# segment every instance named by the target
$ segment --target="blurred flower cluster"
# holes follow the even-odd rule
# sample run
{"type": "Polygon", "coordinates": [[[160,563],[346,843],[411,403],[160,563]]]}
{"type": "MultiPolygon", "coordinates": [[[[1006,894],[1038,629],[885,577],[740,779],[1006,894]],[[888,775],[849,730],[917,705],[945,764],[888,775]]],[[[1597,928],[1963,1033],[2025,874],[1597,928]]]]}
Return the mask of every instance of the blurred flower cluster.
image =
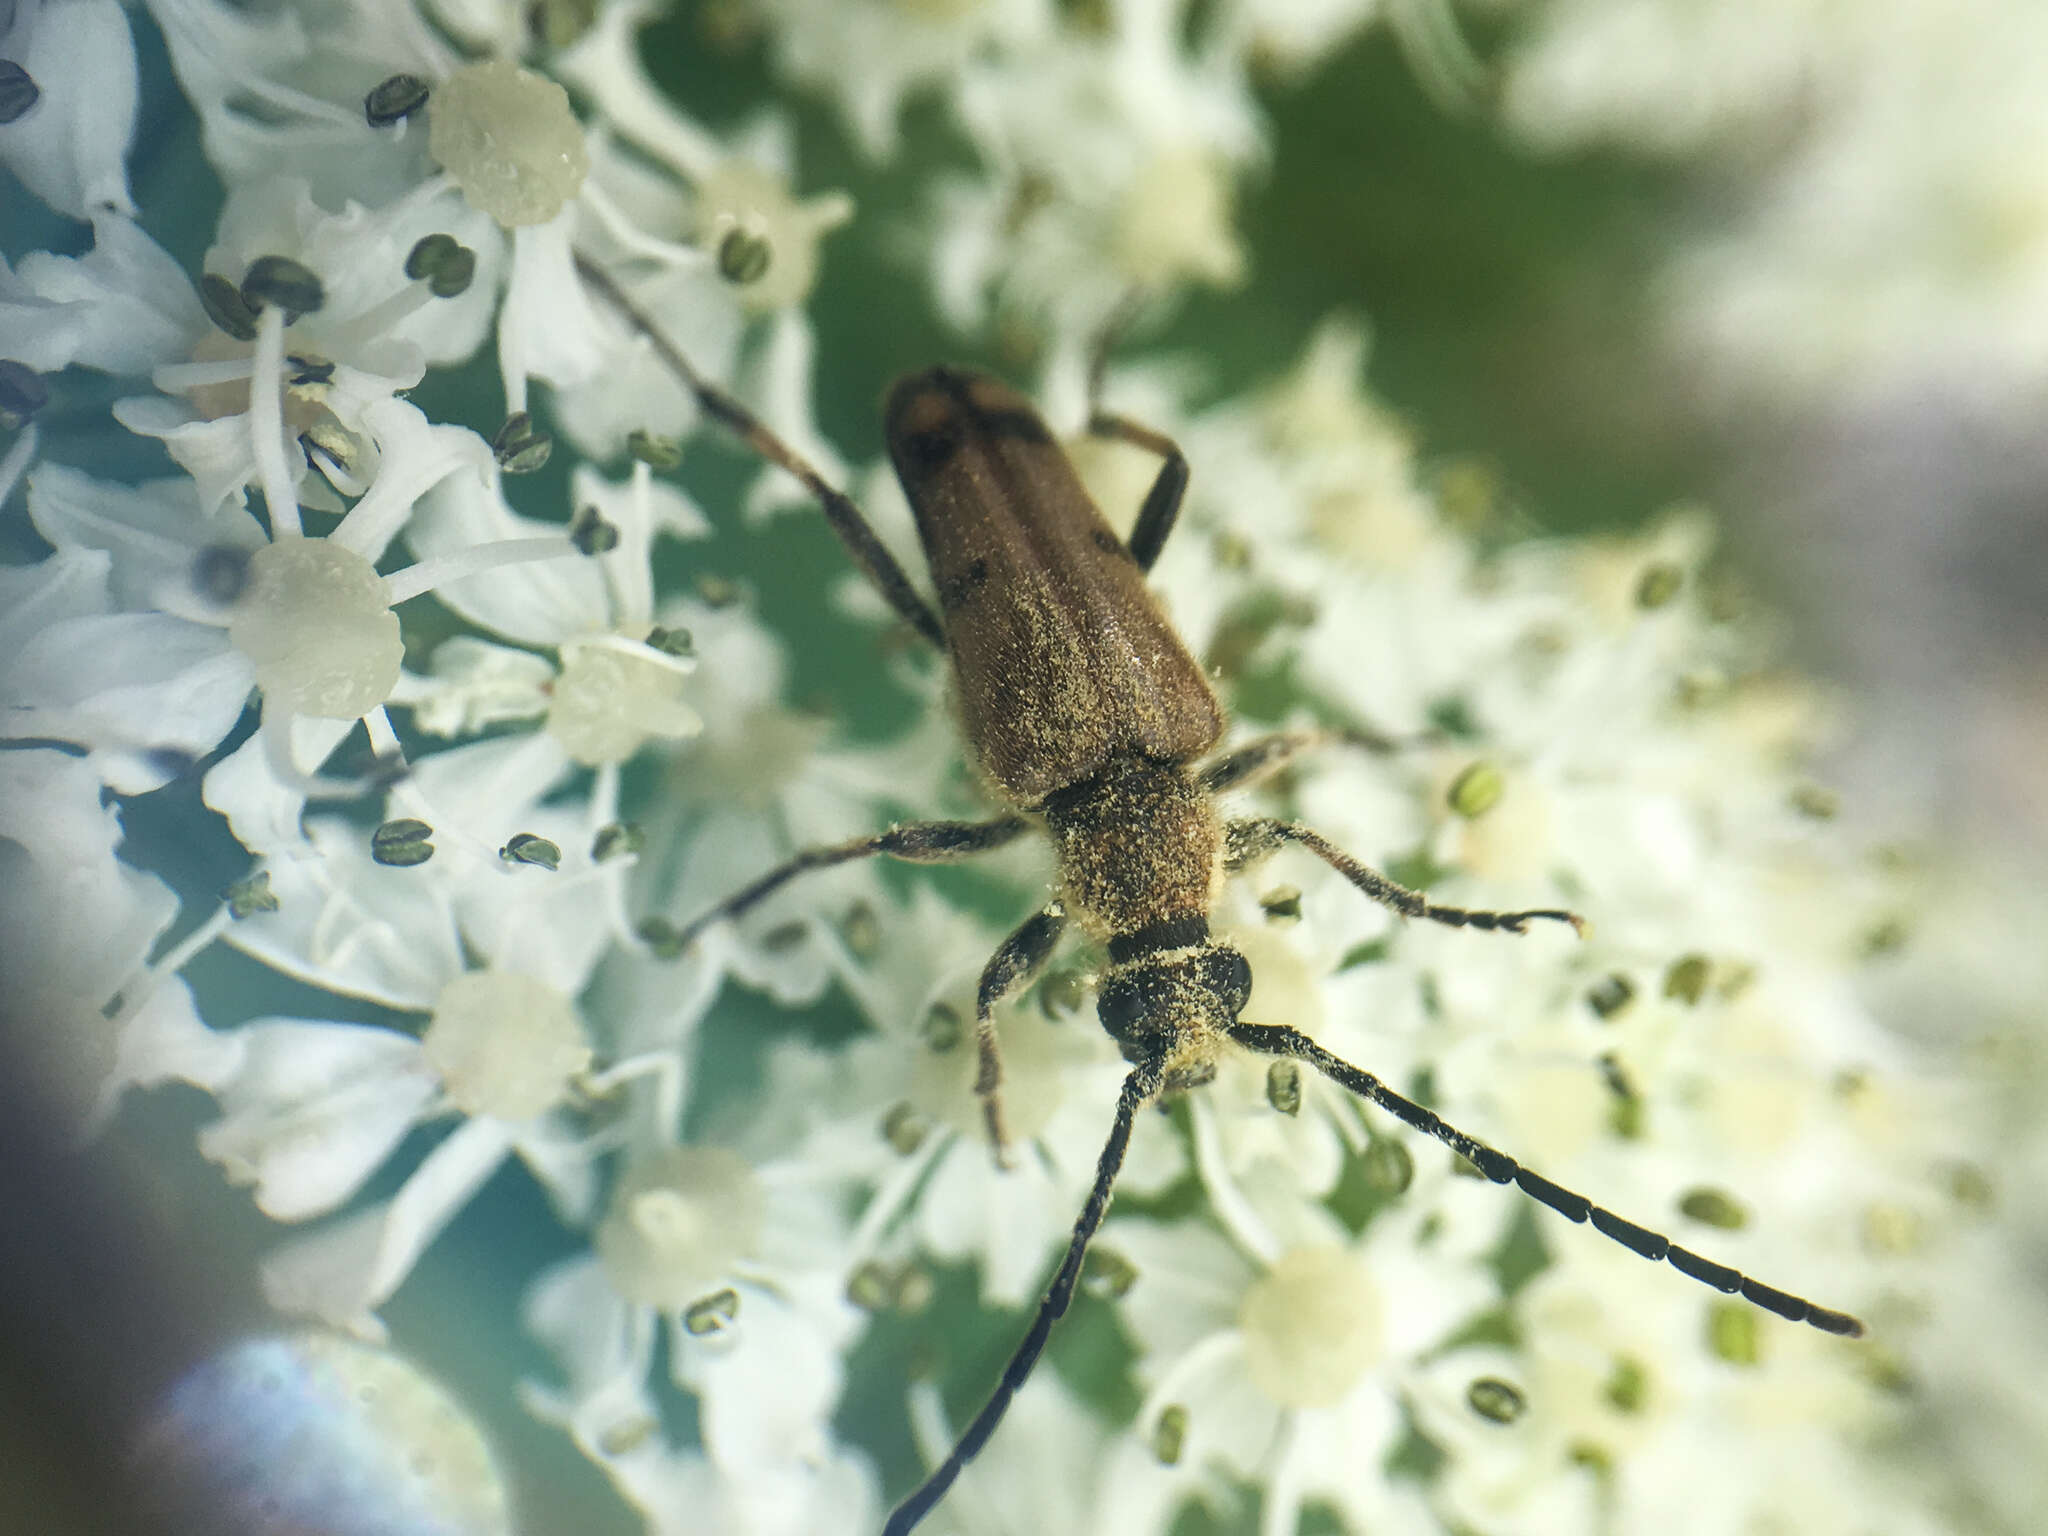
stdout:
{"type": "MultiPolygon", "coordinates": [[[[853,579],[804,597],[860,626],[909,723],[881,739],[797,706],[773,588],[722,578],[699,551],[802,489],[765,466],[746,492],[701,508],[669,472],[719,435],[614,292],[898,534],[908,518],[886,476],[846,464],[813,423],[812,285],[841,240],[910,255],[903,281],[960,333],[1012,349],[1112,521],[1128,529],[1157,460],[1080,436],[1090,346],[1129,309],[1250,277],[1233,198],[1273,149],[1252,80],[1301,69],[1377,20],[1446,94],[1471,62],[1432,0],[1375,3],[786,0],[704,8],[699,28],[757,27],[786,89],[830,101],[860,155],[888,163],[912,105],[937,100],[960,151],[917,189],[915,228],[867,228],[848,194],[808,191],[785,107],[714,131],[648,73],[654,0],[311,0],[263,10],[217,0],[18,0],[0,45],[0,160],[89,238],[0,267],[0,511],[35,557],[0,568],[0,970],[26,1063],[85,1131],[105,1131],[133,1092],[178,1080],[212,1098],[196,1148],[281,1228],[260,1280],[278,1312],[381,1341],[383,1308],[487,1180],[516,1164],[574,1251],[512,1284],[544,1357],[517,1398],[568,1436],[653,1531],[768,1536],[871,1529],[976,1408],[1087,1191],[1124,1066],[1093,1018],[1085,944],[999,1015],[1015,1167],[997,1166],[974,1094],[974,981],[1005,927],[1046,897],[1042,851],[999,854],[978,888],[856,862],[807,876],[685,945],[683,924],[797,851],[914,818],[987,814],[948,712],[941,658],[909,653],[853,579]],[[202,261],[182,266],[138,216],[128,185],[139,40],[168,59],[220,196],[202,261]],[[207,902],[122,857],[122,808],[182,794],[246,850],[246,872],[207,902]],[[749,988],[790,1008],[751,1081],[705,1090],[722,1014],[749,988]],[[292,1012],[252,1009],[181,974],[221,945],[294,984],[292,1012]],[[109,479],[63,421],[90,409],[158,447],[151,477],[109,479]],[[804,1029],[804,1008],[836,995],[865,1021],[846,1038],[804,1029]],[[494,403],[445,420],[436,383],[466,372],[494,403]],[[925,1340],[916,1368],[866,1342],[908,1325],[925,1340]]],[[[1846,818],[1816,771],[1838,711],[1781,664],[1772,625],[1720,576],[1708,517],[1675,511],[1627,540],[1531,541],[1480,481],[1430,467],[1364,384],[1365,329],[1336,316],[1283,378],[1203,400],[1199,365],[1120,350],[1105,399],[1185,447],[1194,485],[1156,586],[1248,736],[1265,729],[1374,729],[1405,744],[1385,755],[1333,746],[1248,795],[1448,903],[1575,908],[1593,927],[1512,938],[1399,923],[1298,849],[1232,883],[1214,918],[1256,975],[1247,1019],[1293,1025],[1555,1180],[1749,1273],[1867,1320],[1854,1342],[1779,1321],[1507,1195],[1322,1079],[1248,1056],[1141,1124],[1074,1323],[1112,1345],[1043,1366],[932,1532],[1303,1530],[1525,1533],[2021,1530],[2038,1503],[2048,1320],[2003,1218],[2048,1185],[2032,899],[1846,818]]]]}

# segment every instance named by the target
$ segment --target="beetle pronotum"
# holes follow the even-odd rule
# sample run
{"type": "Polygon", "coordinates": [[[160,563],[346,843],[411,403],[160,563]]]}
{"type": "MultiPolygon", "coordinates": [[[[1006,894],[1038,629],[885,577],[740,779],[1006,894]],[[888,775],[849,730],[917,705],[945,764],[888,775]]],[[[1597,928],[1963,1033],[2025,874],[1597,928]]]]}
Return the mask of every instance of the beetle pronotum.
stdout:
{"type": "Polygon", "coordinates": [[[716,922],[737,917],[801,873],[875,855],[928,864],[973,857],[1043,826],[1057,855],[1056,896],[1000,944],[980,975],[976,1008],[977,1090],[998,1156],[1004,1143],[994,1007],[1038,975],[1070,922],[1105,949],[1097,1015],[1130,1064],[1093,1182],[1063,1257],[992,1393],[941,1464],[894,1508],[883,1536],[907,1536],[988,1440],[1071,1300],[1142,1105],[1210,1081],[1223,1052],[1235,1048],[1306,1062],[1338,1085],[1455,1150],[1482,1173],[1705,1285],[1834,1335],[1860,1335],[1862,1323],[1711,1261],[1534,1173],[1286,1025],[1241,1021],[1252,978],[1243,955],[1210,935],[1208,919],[1221,881],[1289,842],[1319,856],[1366,896],[1407,917],[1520,934],[1531,920],[1583,924],[1567,910],[1484,911],[1437,905],[1360,863],[1307,827],[1270,818],[1225,819],[1215,798],[1344,733],[1277,732],[1214,756],[1227,722],[1208,680],[1151,597],[1145,578],[1173,530],[1189,475],[1186,459],[1169,438],[1097,409],[1089,430],[1154,451],[1163,461],[1126,543],[1110,529],[1030,402],[991,376],[943,366],[898,381],[884,411],[888,451],[912,507],[940,606],[934,614],[855,505],[734,399],[703,378],[592,264],[580,270],[645,334],[711,417],[805,484],[854,559],[901,618],[950,657],[965,743],[988,786],[1010,809],[983,822],[921,822],[795,855],[679,930],[685,944],[716,922]]]}

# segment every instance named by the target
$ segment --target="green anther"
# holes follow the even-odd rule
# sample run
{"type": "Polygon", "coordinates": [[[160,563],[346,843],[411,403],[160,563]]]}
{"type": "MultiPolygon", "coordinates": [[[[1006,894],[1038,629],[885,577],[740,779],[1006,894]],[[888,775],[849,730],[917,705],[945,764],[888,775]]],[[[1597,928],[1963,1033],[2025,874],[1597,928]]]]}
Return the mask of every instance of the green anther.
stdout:
{"type": "Polygon", "coordinates": [[[900,1313],[913,1314],[921,1312],[930,1305],[935,1292],[934,1282],[927,1270],[914,1263],[907,1263],[898,1271],[893,1302],[895,1310],[900,1313]]]}
{"type": "Polygon", "coordinates": [[[1184,1451],[1189,1419],[1188,1409],[1182,1404],[1172,1404],[1163,1409],[1150,1434],[1150,1447],[1155,1457],[1162,1465],[1170,1466],[1177,1465],[1184,1451]]]}
{"type": "Polygon", "coordinates": [[[850,953],[860,959],[869,958],[878,950],[881,938],[881,923],[873,908],[864,901],[857,901],[845,914],[839,924],[841,934],[850,953]]]}
{"type": "Polygon", "coordinates": [[[0,60],[0,125],[10,124],[18,120],[37,104],[41,95],[40,87],[20,64],[11,60],[0,60]]]}
{"type": "Polygon", "coordinates": [[[1602,1388],[1603,1397],[1617,1412],[1627,1415],[1639,1413],[1646,1403],[1649,1383],[1647,1374],[1640,1362],[1629,1356],[1619,1356],[1602,1388]]]}
{"type": "Polygon", "coordinates": [[[622,1456],[636,1449],[647,1441],[658,1429],[658,1421],[650,1415],[638,1415],[607,1427],[598,1433],[597,1444],[606,1456],[622,1456]]]}
{"type": "Polygon", "coordinates": [[[921,1146],[929,1132],[930,1124],[927,1118],[910,1103],[903,1101],[893,1105],[886,1113],[881,1124],[881,1133],[893,1151],[902,1156],[909,1156],[921,1146]]]}
{"type": "Polygon", "coordinates": [[[1600,1057],[1598,1063],[1606,1086],[1612,1096],[1607,1126],[1611,1133],[1622,1139],[1632,1140],[1641,1138],[1646,1128],[1646,1108],[1643,1100],[1617,1058],[1609,1054],[1600,1057]]]}
{"type": "Polygon", "coordinates": [[[616,548],[621,536],[617,527],[603,517],[594,506],[586,504],[573,513],[567,534],[577,551],[586,556],[595,556],[607,553],[616,548]]]}
{"type": "Polygon", "coordinates": [[[768,272],[772,259],[772,247],[766,238],[738,228],[727,230],[719,243],[716,259],[720,275],[733,284],[743,286],[759,282],[768,272]]]}
{"type": "Polygon", "coordinates": [[[220,274],[208,272],[201,275],[198,285],[198,295],[203,309],[210,321],[221,331],[240,341],[249,342],[255,339],[257,328],[255,312],[236,285],[220,274]]]}
{"type": "Polygon", "coordinates": [[[1060,970],[1049,973],[1037,987],[1037,1001],[1042,1016],[1054,1022],[1070,1017],[1084,1006],[1088,993],[1087,981],[1082,973],[1074,970],[1060,970]]]}
{"type": "Polygon", "coordinates": [[[1302,1078],[1299,1066],[1295,1061],[1273,1061],[1269,1066],[1266,1081],[1266,1095],[1269,1105],[1278,1112],[1290,1116],[1298,1115],[1302,1101],[1302,1078]]]}
{"type": "Polygon", "coordinates": [[[1728,690],[1728,680],[1725,674],[1713,667],[1699,667],[1684,673],[1675,684],[1676,698],[1682,707],[1689,709],[1703,709],[1724,698],[1728,690]]]}
{"type": "Polygon", "coordinates": [[[713,573],[701,573],[695,577],[693,584],[700,600],[713,610],[729,607],[739,600],[742,594],[738,585],[730,579],[713,573]]]}
{"type": "Polygon", "coordinates": [[[631,457],[646,464],[658,471],[672,471],[679,467],[682,461],[681,443],[674,439],[654,434],[643,429],[634,429],[627,437],[627,449],[631,457]]]}
{"type": "Polygon", "coordinates": [[[1920,1250],[1925,1245],[1925,1230],[1919,1214],[1902,1204],[1882,1202],[1869,1206],[1863,1214],[1861,1225],[1863,1243],[1868,1251],[1881,1256],[1894,1257],[1908,1255],[1920,1250]]]}
{"type": "Polygon", "coordinates": [[[1707,1340],[1711,1352],[1718,1358],[1733,1365],[1749,1367],[1759,1364],[1761,1359],[1761,1329],[1757,1310],[1742,1301],[1714,1301],[1708,1309],[1707,1340]]]}
{"type": "Polygon", "coordinates": [[[1447,803],[1453,812],[1468,820],[1477,819],[1498,804],[1505,791],[1505,780],[1499,769],[1482,759],[1466,767],[1453,781],[1447,793],[1447,803]]]}
{"type": "Polygon", "coordinates": [[[1680,568],[1667,562],[1658,562],[1646,567],[1638,581],[1635,598],[1638,607],[1645,610],[1655,610],[1666,606],[1676,598],[1683,586],[1684,574],[1680,568]]]}
{"type": "Polygon", "coordinates": [[[39,412],[48,401],[48,388],[40,374],[17,361],[0,358],[0,430],[13,431],[23,426],[39,412]]]}
{"type": "Polygon", "coordinates": [[[878,1260],[870,1259],[857,1266],[848,1277],[845,1294],[848,1301],[864,1312],[879,1313],[890,1309],[893,1304],[897,1286],[897,1278],[891,1268],[878,1260]]]}
{"type": "Polygon", "coordinates": [[[1473,1411],[1490,1422],[1503,1425],[1515,1422],[1526,1410],[1526,1398],[1520,1389],[1508,1382],[1496,1377],[1479,1377],[1467,1385],[1466,1400],[1473,1411]]]}
{"type": "Polygon", "coordinates": [[[684,948],[681,932],[673,922],[661,916],[649,916],[641,920],[635,927],[635,935],[648,949],[651,955],[658,960],[673,961],[680,958],[684,948]]]}
{"type": "Polygon", "coordinates": [[[1593,1473],[1596,1477],[1603,1478],[1611,1476],[1613,1469],[1613,1456],[1608,1450],[1595,1443],[1587,1441],[1575,1441],[1567,1449],[1567,1459],[1573,1465],[1593,1473]]]}
{"type": "Polygon", "coordinates": [[[1862,958],[1877,959],[1896,953],[1906,945],[1910,931],[1905,919],[1891,916],[1875,924],[1864,933],[1860,946],[1862,958]]]}
{"type": "Polygon", "coordinates": [[[1748,1224],[1748,1214],[1745,1207],[1726,1191],[1708,1187],[1698,1187],[1684,1193],[1677,1204],[1680,1212],[1690,1220],[1722,1230],[1740,1230],[1748,1224]]]}
{"type": "Polygon", "coordinates": [[[271,888],[269,871],[260,868],[248,876],[227,886],[222,894],[231,917],[238,921],[259,913],[277,911],[280,905],[278,898],[271,888]]]}
{"type": "Polygon", "coordinates": [[[693,636],[687,628],[654,626],[649,631],[644,640],[649,647],[673,658],[686,658],[695,656],[693,636]]]}
{"type": "Polygon", "coordinates": [[[1626,1010],[1633,1000],[1636,992],[1633,982],[1624,974],[1617,972],[1608,975],[1589,988],[1585,996],[1586,1005],[1601,1019],[1609,1019],[1626,1010]]]}
{"type": "Polygon", "coordinates": [[[537,866],[550,871],[558,870],[560,864],[561,854],[559,846],[552,841],[534,834],[522,832],[513,835],[499,851],[500,858],[506,862],[537,866]]]}
{"type": "Polygon", "coordinates": [[[495,460],[505,474],[523,474],[537,471],[547,463],[552,451],[552,436],[535,426],[529,413],[521,411],[511,414],[491,440],[495,460]]]}
{"type": "Polygon", "coordinates": [[[1298,921],[1302,914],[1302,895],[1298,888],[1291,886],[1283,886],[1263,894],[1258,899],[1261,908],[1270,922],[1280,923],[1298,921]]]}
{"type": "Polygon", "coordinates": [[[1139,1270],[1133,1262],[1112,1247],[1093,1247],[1089,1252],[1084,1263],[1082,1285],[1093,1294],[1112,1300],[1121,1300],[1129,1294],[1139,1278],[1139,1270]]]}
{"type": "Polygon", "coordinates": [[[1398,1196],[1410,1187],[1414,1174],[1414,1159],[1403,1142],[1389,1137],[1375,1137],[1368,1144],[1361,1158],[1361,1173],[1366,1186],[1377,1194],[1398,1196]]]}
{"type": "Polygon", "coordinates": [[[445,233],[433,233],[421,238],[408,254],[403,270],[409,279],[427,281],[431,293],[440,298],[452,298],[466,291],[473,279],[476,265],[476,252],[445,233]]]}
{"type": "Polygon", "coordinates": [[[241,295],[253,313],[259,313],[268,305],[284,310],[287,324],[321,309],[325,301],[324,286],[319,276],[300,262],[280,255],[267,255],[258,258],[249,266],[241,285],[241,295]]]}
{"type": "Polygon", "coordinates": [[[1814,820],[1831,820],[1838,814],[1840,805],[1839,795],[1827,787],[1810,783],[1804,783],[1794,788],[1789,797],[1790,804],[1797,813],[1814,820]]]}
{"type": "Polygon", "coordinates": [[[921,1032],[926,1045],[932,1052],[942,1054],[952,1050],[960,1043],[965,1031],[964,1023],[958,1011],[946,1003],[941,1002],[932,1004],[924,1019],[921,1032]]]}
{"type": "Polygon", "coordinates": [[[605,862],[609,860],[638,854],[645,846],[645,833],[635,822],[612,822],[598,829],[593,838],[590,856],[594,862],[605,862]]]}
{"type": "Polygon", "coordinates": [[[734,1289],[727,1287],[693,1303],[682,1313],[685,1330],[694,1337],[705,1337],[721,1334],[733,1327],[739,1313],[740,1297],[734,1289]]]}
{"type": "Polygon", "coordinates": [[[1691,953],[1676,960],[1668,967],[1663,980],[1662,993],[1665,998],[1677,1000],[1689,1006],[1696,1006],[1706,991],[1711,969],[1710,962],[1703,954],[1691,953]]]}
{"type": "Polygon", "coordinates": [[[432,829],[426,822],[413,818],[402,818],[384,822],[371,835],[371,856],[376,863],[391,867],[409,867],[424,863],[433,856],[432,829]]]}
{"type": "Polygon", "coordinates": [[[425,105],[429,94],[428,84],[418,76],[401,73],[388,77],[370,90],[364,98],[364,112],[368,124],[373,127],[387,127],[406,119],[425,105]]]}
{"type": "Polygon", "coordinates": [[[808,928],[804,921],[793,919],[770,929],[763,934],[760,942],[763,949],[772,954],[786,953],[801,947],[808,939],[808,928]]]}
{"type": "Polygon", "coordinates": [[[1947,1181],[1948,1192],[1958,1205],[1975,1212],[1988,1211],[1994,1202],[1994,1189],[1989,1178],[1981,1168],[1971,1163],[1957,1163],[1948,1170],[1947,1181]]]}

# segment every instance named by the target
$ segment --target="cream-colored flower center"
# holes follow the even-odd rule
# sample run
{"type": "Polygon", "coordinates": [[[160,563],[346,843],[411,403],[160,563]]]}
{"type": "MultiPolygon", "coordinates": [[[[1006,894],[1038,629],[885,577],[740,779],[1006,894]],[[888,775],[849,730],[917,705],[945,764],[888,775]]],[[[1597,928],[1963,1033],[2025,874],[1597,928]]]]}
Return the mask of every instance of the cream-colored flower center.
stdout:
{"type": "Polygon", "coordinates": [[[562,86],[501,58],[458,69],[432,93],[428,150],[458,184],[471,204],[506,227],[546,224],[578,193],[590,166],[583,132],[562,86]]]}
{"type": "Polygon", "coordinates": [[[459,975],[442,990],[421,1043],[424,1056],[440,1077],[450,1099],[467,1114],[526,1121],[542,1113],[563,1099],[571,1079],[589,1065],[590,1053],[572,1002],[543,981],[508,972],[480,971],[459,975]]]}
{"type": "Polygon", "coordinates": [[[1289,1408],[1324,1408],[1344,1399],[1382,1355],[1381,1302],[1363,1262],[1336,1246],[1309,1246],[1291,1250],[1247,1289],[1238,1313],[1248,1371],[1255,1385],[1277,1404],[1289,1408]]]}
{"type": "Polygon", "coordinates": [[[625,1299],[667,1311],[683,1309],[724,1283],[734,1265],[756,1250],[764,1217],[765,1194],[749,1163],[724,1147],[669,1147],[637,1163],[619,1182],[595,1239],[595,1248],[615,1288],[625,1299]]]}
{"type": "Polygon", "coordinates": [[[384,585],[369,560],[329,540],[292,537],[262,547],[251,556],[246,584],[229,622],[229,641],[250,660],[267,701],[295,713],[323,718],[355,719],[384,702],[398,682],[403,652],[399,621],[390,608],[384,585]]]}
{"type": "Polygon", "coordinates": [[[1218,158],[1191,149],[1161,154],[1137,177],[1119,214],[1114,241],[1115,264],[1124,276],[1144,286],[1161,286],[1190,278],[1219,287],[1235,286],[1244,276],[1245,256],[1231,220],[1232,189],[1228,167],[1218,158]]]}
{"type": "Polygon", "coordinates": [[[627,759],[651,737],[682,737],[698,729],[701,721],[681,697],[686,679],[682,670],[652,657],[604,645],[586,644],[562,647],[562,669],[553,686],[546,727],[573,759],[590,767],[627,759]]]}

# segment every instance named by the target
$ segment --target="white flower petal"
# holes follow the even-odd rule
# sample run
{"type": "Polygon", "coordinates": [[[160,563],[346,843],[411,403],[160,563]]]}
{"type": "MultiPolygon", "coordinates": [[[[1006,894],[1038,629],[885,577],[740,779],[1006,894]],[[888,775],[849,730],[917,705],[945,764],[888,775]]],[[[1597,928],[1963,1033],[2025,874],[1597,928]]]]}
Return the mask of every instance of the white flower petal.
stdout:
{"type": "Polygon", "coordinates": [[[264,542],[261,526],[240,507],[206,519],[189,479],[164,479],[133,485],[98,479],[64,466],[45,463],[28,476],[28,512],[38,532],[56,548],[106,550],[113,558],[108,581],[114,605],[125,609],[177,608],[192,603],[193,560],[200,550],[214,546],[253,551],[264,542]]]}
{"type": "Polygon", "coordinates": [[[133,40],[122,7],[114,0],[25,0],[13,10],[13,26],[0,41],[0,48],[35,80],[42,97],[20,119],[0,127],[0,161],[52,209],[82,219],[103,208],[133,215],[125,164],[136,113],[137,69],[133,40]]]}
{"type": "Polygon", "coordinates": [[[184,271],[130,218],[104,211],[93,214],[94,248],[74,259],[35,251],[24,256],[11,280],[0,264],[0,334],[8,335],[8,356],[46,373],[76,364],[118,375],[144,375],[158,365],[185,360],[208,324],[184,271]]]}
{"type": "Polygon", "coordinates": [[[220,1164],[232,1182],[254,1184],[256,1203],[275,1220],[298,1221],[331,1210],[349,1197],[386,1158],[439,1094],[438,1082],[422,1066],[416,1039],[398,1031],[315,1020],[267,1020],[244,1026],[235,1033],[242,1050],[241,1071],[217,1092],[223,1116],[200,1131],[201,1153],[220,1164]]]}
{"type": "Polygon", "coordinates": [[[503,1160],[508,1143],[505,1125],[482,1118],[466,1122],[431,1152],[394,1198],[271,1251],[260,1268],[265,1298],[281,1311],[314,1317],[373,1340],[384,1332],[373,1311],[398,1289],[425,1249],[503,1160]]]}
{"type": "MultiPolygon", "coordinates": [[[[556,645],[568,638],[610,629],[610,604],[601,567],[590,560],[546,560],[507,566],[445,583],[434,590],[437,599],[465,618],[508,639],[534,645],[556,645]]],[[[451,474],[419,498],[407,530],[407,542],[422,560],[445,556],[497,540],[562,534],[562,526],[519,516],[505,502],[498,480],[451,474]]]]}

